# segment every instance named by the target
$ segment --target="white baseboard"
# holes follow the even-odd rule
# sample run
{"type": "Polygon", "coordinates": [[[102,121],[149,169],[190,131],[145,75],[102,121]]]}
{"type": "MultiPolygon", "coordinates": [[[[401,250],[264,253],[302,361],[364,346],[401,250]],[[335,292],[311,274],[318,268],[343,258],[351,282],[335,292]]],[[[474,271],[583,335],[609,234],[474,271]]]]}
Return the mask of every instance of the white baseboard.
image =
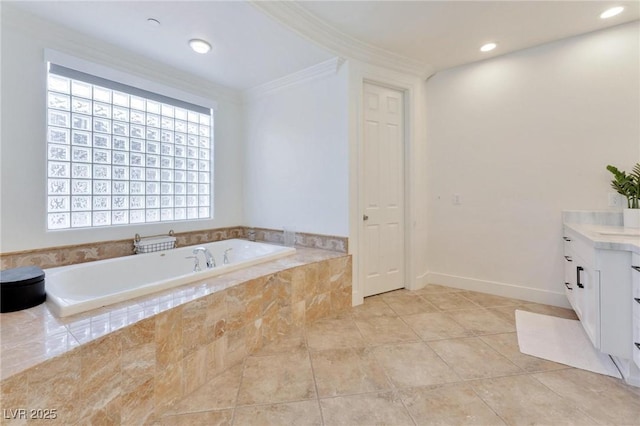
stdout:
{"type": "Polygon", "coordinates": [[[432,272],[429,272],[426,276],[426,282],[450,287],[486,293],[506,297],[525,300],[532,302],[550,305],[566,308],[572,308],[563,292],[554,292],[504,283],[450,275],[432,272]]]}
{"type": "Polygon", "coordinates": [[[355,289],[352,293],[352,307],[354,307],[360,305],[364,303],[364,299],[360,292],[356,290],[355,289]]]}
{"type": "Polygon", "coordinates": [[[415,285],[409,290],[417,290],[423,288],[429,283],[428,278],[428,273],[425,272],[424,274],[417,276],[413,283],[415,285]]]}

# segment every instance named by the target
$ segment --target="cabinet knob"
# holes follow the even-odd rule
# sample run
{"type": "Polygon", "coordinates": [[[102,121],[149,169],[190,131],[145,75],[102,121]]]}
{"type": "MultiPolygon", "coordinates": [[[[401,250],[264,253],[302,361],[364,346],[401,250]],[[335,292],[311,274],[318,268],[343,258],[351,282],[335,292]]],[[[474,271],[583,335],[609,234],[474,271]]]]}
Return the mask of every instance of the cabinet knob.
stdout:
{"type": "Polygon", "coordinates": [[[563,236],[563,240],[569,242],[572,240],[568,237],[564,236],[563,236]]]}
{"type": "Polygon", "coordinates": [[[564,256],[567,261],[572,262],[572,258],[570,256],[566,256],[566,255],[564,256]]]}
{"type": "Polygon", "coordinates": [[[634,342],[634,343],[638,350],[639,349],[640,351],[640,343],[636,342],[634,342]]]}
{"type": "Polygon", "coordinates": [[[634,298],[635,301],[640,304],[640,298],[634,298]]]}
{"type": "Polygon", "coordinates": [[[635,270],[639,272],[640,272],[640,266],[632,266],[634,265],[630,266],[635,270]]]}
{"type": "Polygon", "coordinates": [[[574,289],[568,284],[570,283],[566,282],[564,283],[567,289],[572,291],[574,289]]]}

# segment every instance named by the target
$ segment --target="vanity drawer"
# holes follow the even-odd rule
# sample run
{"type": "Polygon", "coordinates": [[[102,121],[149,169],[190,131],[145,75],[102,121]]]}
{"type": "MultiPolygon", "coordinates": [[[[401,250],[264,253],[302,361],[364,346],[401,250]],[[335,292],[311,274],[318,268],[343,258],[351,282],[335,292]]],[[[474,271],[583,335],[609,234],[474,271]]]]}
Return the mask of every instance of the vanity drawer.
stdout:
{"type": "Polygon", "coordinates": [[[563,248],[564,248],[563,252],[566,254],[572,247],[573,238],[574,238],[571,234],[566,228],[564,228],[563,233],[563,248]]]}
{"type": "Polygon", "coordinates": [[[595,255],[595,251],[592,245],[583,237],[582,237],[576,232],[565,226],[563,229],[564,253],[565,256],[581,256],[589,265],[596,265],[595,255]]]}

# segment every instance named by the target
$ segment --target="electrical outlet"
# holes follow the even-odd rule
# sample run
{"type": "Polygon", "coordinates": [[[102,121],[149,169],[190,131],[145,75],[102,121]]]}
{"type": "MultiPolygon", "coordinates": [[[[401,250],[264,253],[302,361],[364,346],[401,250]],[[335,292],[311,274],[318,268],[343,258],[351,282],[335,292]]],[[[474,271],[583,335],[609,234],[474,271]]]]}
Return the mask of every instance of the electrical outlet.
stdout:
{"type": "Polygon", "coordinates": [[[609,192],[608,195],[608,206],[611,207],[621,207],[621,198],[619,194],[614,192],[609,192]]]}

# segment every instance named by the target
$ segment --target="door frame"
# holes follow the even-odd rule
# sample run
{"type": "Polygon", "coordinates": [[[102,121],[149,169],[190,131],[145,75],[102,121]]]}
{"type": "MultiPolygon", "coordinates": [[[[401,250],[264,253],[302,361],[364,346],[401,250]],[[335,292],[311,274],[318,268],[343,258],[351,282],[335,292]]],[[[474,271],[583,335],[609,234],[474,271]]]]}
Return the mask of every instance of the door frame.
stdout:
{"type": "Polygon", "coordinates": [[[363,268],[361,263],[362,227],[363,198],[361,185],[363,181],[362,170],[362,150],[364,139],[363,87],[365,82],[372,84],[397,90],[403,93],[404,111],[404,241],[404,279],[406,288],[416,289],[422,276],[418,278],[414,270],[416,264],[415,239],[411,230],[414,226],[416,216],[413,199],[413,186],[414,162],[411,157],[414,145],[418,143],[418,138],[424,138],[424,133],[418,126],[419,121],[418,113],[423,111],[418,102],[425,96],[422,87],[425,81],[423,77],[408,75],[356,61],[350,60],[349,65],[348,93],[349,121],[349,237],[349,252],[353,257],[353,291],[352,304],[355,306],[363,303],[362,274],[363,268]]]}

